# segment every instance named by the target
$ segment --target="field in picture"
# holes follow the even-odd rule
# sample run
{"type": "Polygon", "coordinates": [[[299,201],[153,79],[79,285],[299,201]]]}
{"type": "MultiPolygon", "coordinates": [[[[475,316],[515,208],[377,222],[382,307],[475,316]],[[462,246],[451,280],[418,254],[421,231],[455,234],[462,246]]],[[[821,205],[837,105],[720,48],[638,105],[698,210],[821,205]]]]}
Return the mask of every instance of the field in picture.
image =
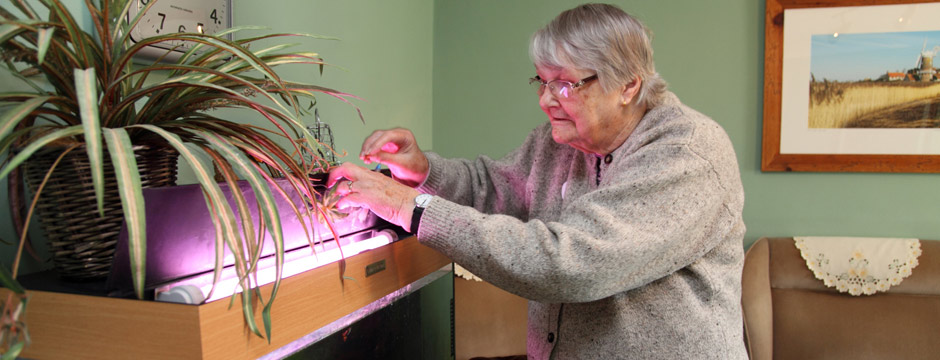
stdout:
{"type": "Polygon", "coordinates": [[[940,83],[904,81],[891,82],[879,81],[862,81],[844,82],[823,80],[825,81],[810,81],[809,128],[933,128],[940,127],[940,83]]]}

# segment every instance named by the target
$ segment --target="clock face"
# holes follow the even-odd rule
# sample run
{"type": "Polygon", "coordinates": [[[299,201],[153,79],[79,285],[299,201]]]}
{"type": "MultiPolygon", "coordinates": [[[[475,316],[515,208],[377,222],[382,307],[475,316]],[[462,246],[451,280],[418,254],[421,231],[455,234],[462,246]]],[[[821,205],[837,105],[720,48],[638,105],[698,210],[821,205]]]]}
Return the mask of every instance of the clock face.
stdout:
{"type": "MultiPolygon", "coordinates": [[[[184,32],[194,32],[208,34],[212,34],[231,27],[232,21],[231,0],[134,0],[129,11],[129,21],[138,13],[144,10],[148,3],[155,2],[141,18],[139,23],[131,32],[131,40],[136,42],[148,37],[184,32]]],[[[188,51],[193,44],[189,44],[182,42],[162,42],[152,46],[160,49],[164,52],[180,45],[175,51],[182,53],[188,51]]]]}

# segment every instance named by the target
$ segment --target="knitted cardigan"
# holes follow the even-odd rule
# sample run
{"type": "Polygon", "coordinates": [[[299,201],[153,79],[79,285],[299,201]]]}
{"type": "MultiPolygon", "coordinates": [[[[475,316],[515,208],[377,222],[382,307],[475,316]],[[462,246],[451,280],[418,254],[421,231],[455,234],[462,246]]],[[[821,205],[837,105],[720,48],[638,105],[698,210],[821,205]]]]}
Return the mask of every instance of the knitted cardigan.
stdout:
{"type": "Polygon", "coordinates": [[[742,214],[744,196],[735,154],[728,136],[717,123],[679,102],[670,92],[662,105],[649,110],[626,141],[609,156],[599,157],[553,141],[548,122],[534,129],[521,146],[498,161],[483,156],[474,161],[443,158],[428,151],[430,173],[418,190],[436,195],[425,210],[417,233],[418,241],[443,253],[479,277],[507,291],[529,299],[527,351],[530,359],[583,358],[746,359],[740,301],[744,227],[742,214]]]}

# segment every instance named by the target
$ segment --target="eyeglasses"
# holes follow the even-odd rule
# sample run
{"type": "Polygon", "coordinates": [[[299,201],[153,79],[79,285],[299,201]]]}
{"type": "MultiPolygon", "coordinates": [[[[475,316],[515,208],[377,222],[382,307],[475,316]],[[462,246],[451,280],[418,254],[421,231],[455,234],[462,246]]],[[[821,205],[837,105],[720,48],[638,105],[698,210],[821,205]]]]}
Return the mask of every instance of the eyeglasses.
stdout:
{"type": "Polygon", "coordinates": [[[547,87],[556,98],[568,98],[572,95],[572,90],[580,87],[598,78],[597,74],[585,78],[575,83],[564,80],[554,80],[546,82],[538,76],[529,79],[529,84],[536,86],[537,94],[541,97],[546,87],[547,87]]]}

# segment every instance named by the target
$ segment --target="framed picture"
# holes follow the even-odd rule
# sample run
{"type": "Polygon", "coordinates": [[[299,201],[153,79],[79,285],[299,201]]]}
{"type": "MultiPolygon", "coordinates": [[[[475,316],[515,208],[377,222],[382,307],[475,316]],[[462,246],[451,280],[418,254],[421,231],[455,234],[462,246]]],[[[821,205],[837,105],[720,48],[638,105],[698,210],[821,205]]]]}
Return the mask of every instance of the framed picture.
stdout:
{"type": "Polygon", "coordinates": [[[763,136],[761,170],[766,171],[876,172],[940,172],[940,68],[934,67],[934,57],[940,53],[940,3],[912,0],[766,0],[763,136]]]}

